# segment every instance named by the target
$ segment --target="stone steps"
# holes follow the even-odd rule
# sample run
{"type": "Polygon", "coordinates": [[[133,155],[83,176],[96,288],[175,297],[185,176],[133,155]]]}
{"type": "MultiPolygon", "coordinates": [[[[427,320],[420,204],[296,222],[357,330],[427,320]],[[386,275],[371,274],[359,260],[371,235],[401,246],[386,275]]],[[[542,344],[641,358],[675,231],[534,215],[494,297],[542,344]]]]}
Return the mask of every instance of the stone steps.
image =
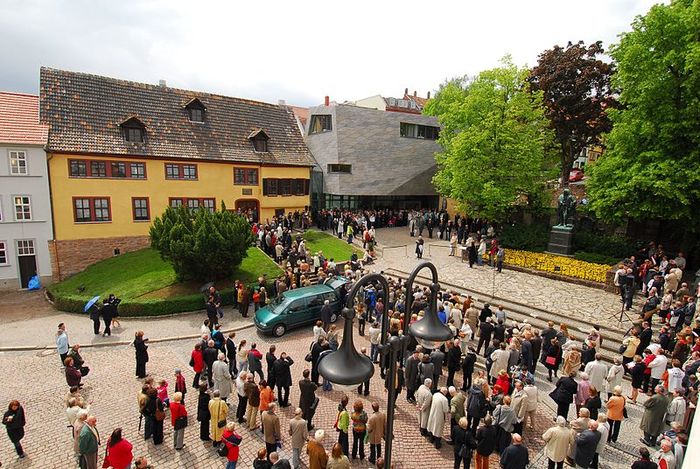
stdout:
{"type": "MultiPolygon", "coordinates": [[[[481,308],[486,301],[492,305],[502,304],[508,313],[508,319],[515,319],[519,324],[526,320],[531,325],[541,330],[547,326],[547,322],[551,320],[555,323],[555,329],[561,322],[569,326],[569,331],[575,335],[579,341],[583,341],[593,326],[590,322],[578,318],[574,318],[557,312],[546,310],[504,298],[496,297],[478,291],[465,288],[445,282],[440,282],[442,288],[456,291],[461,294],[470,294],[475,300],[477,307],[481,308]]],[[[628,328],[623,322],[623,327],[617,329],[602,325],[599,329],[604,340],[600,351],[608,362],[612,362],[613,357],[619,356],[618,348],[628,328]]],[[[384,270],[387,275],[396,277],[407,278],[409,273],[393,268],[384,270]]],[[[428,286],[430,282],[427,276],[419,275],[415,281],[422,286],[428,286]]]]}

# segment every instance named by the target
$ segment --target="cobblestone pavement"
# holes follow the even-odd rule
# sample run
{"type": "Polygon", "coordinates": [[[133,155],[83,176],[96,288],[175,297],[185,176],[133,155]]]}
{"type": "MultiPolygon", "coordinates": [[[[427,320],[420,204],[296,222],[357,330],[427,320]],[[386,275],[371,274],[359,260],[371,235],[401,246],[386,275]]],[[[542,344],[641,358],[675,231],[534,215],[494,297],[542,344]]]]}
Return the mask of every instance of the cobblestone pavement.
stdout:
{"type": "MultiPolygon", "coordinates": [[[[146,455],[156,468],[204,468],[223,467],[224,463],[209,446],[199,440],[196,412],[196,394],[190,389],[185,400],[190,416],[190,425],[186,430],[184,451],[175,451],[172,447],[172,428],[166,418],[164,444],[157,448],[137,434],[138,422],[136,395],[141,383],[134,376],[134,352],[130,346],[116,345],[84,350],[84,356],[92,371],[85,379],[86,387],[84,394],[92,403],[91,412],[98,418],[98,428],[104,442],[114,428],[120,425],[124,430],[124,436],[133,443],[135,456],[146,455]]],[[[7,468],[74,468],[70,431],[67,427],[62,401],[67,390],[62,368],[54,351],[0,352],[0,374],[9,378],[0,392],[0,403],[19,398],[27,411],[27,435],[23,441],[28,457],[22,461],[17,459],[5,435],[0,436],[0,459],[7,468]],[[32,370],[28,375],[20,370],[32,370]]],[[[452,464],[452,447],[447,445],[438,451],[416,432],[417,413],[414,407],[405,401],[405,393],[398,401],[395,430],[394,459],[398,468],[434,468],[452,464]]],[[[154,378],[166,377],[172,382],[173,369],[182,368],[188,383],[193,379],[188,364],[193,339],[152,344],[149,349],[150,359],[147,370],[154,378]]],[[[292,371],[295,384],[306,364],[303,360],[310,342],[310,333],[306,330],[291,332],[281,340],[261,336],[251,328],[238,332],[238,339],[245,338],[257,342],[260,350],[265,351],[272,342],[276,343],[278,352],[287,351],[295,360],[292,371]]],[[[537,414],[536,429],[525,432],[525,442],[535,463],[532,467],[547,467],[541,455],[541,434],[551,425],[553,412],[548,393],[552,385],[540,378],[541,411],[537,414]]],[[[321,402],[313,424],[328,431],[325,445],[328,450],[336,439],[333,427],[340,391],[318,392],[321,402]]],[[[240,468],[249,468],[257,450],[264,445],[260,434],[240,429],[243,439],[240,468]]],[[[639,433],[637,426],[639,412],[633,409],[630,420],[623,425],[623,443],[634,449],[639,433]]],[[[630,459],[624,452],[610,450],[603,455],[601,468],[629,467],[630,459]]],[[[367,409],[372,398],[379,402],[382,410],[386,410],[386,395],[378,373],[372,378],[370,399],[362,398],[367,409]]],[[[286,428],[294,407],[281,410],[283,438],[282,455],[288,457],[290,452],[286,428]]],[[[293,386],[290,398],[294,406],[298,403],[298,387],[293,386]]],[[[356,336],[356,347],[368,346],[367,338],[356,336]]],[[[372,467],[360,460],[353,462],[353,467],[372,467]]],[[[146,331],[147,336],[156,332],[152,324],[146,331]]],[[[351,402],[358,397],[354,392],[350,394],[351,402]]],[[[100,450],[100,465],[104,452],[103,445],[100,450]]],[[[3,330],[0,340],[4,341],[7,335],[3,330]]],[[[457,385],[461,384],[461,376],[457,376],[457,385]]],[[[495,456],[492,463],[497,467],[495,456]]]]}
{"type": "MultiPolygon", "coordinates": [[[[501,297],[534,307],[565,314],[593,323],[617,327],[620,308],[620,296],[598,289],[559,281],[517,271],[505,269],[500,273],[485,265],[480,267],[469,268],[468,263],[461,261],[460,257],[450,257],[448,241],[428,238],[426,230],[424,239],[426,243],[423,259],[435,263],[441,280],[480,292],[479,298],[501,297]]],[[[415,238],[410,237],[406,228],[384,228],[377,230],[376,236],[382,255],[374,268],[378,271],[389,268],[410,272],[418,262],[415,255],[415,238]]]]}
{"type": "MultiPolygon", "coordinates": [[[[203,311],[156,318],[120,318],[121,327],[112,328],[112,335],[108,337],[93,334],[93,324],[87,314],[77,314],[58,311],[45,299],[43,292],[13,291],[0,292],[0,327],[3,331],[0,337],[0,348],[11,347],[55,347],[54,338],[58,323],[65,322],[71,345],[79,342],[82,346],[127,343],[133,342],[135,332],[139,330],[151,331],[151,340],[196,335],[206,316],[203,311]]],[[[224,307],[224,317],[222,321],[225,330],[237,329],[251,324],[251,319],[244,319],[238,313],[234,314],[231,306],[224,307]]],[[[101,323],[102,331],[105,323],[101,323]]]]}

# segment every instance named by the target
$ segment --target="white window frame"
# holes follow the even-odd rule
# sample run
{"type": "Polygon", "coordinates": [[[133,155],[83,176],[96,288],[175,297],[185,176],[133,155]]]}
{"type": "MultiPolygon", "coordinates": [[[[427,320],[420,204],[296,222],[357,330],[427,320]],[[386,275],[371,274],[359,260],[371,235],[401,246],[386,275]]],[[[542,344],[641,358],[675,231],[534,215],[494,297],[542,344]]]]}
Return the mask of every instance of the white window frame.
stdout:
{"type": "Polygon", "coordinates": [[[5,263],[0,261],[0,266],[5,266],[10,265],[9,259],[10,261],[7,242],[4,240],[0,240],[0,251],[4,252],[5,259],[5,263]]]}
{"type": "MultiPolygon", "coordinates": [[[[25,176],[29,175],[28,166],[28,155],[26,150],[10,149],[8,152],[8,156],[9,172],[11,176],[25,176]],[[12,162],[15,159],[19,161],[24,161],[24,172],[15,172],[13,171],[15,167],[13,167],[12,162]],[[20,158],[20,154],[24,157],[20,158]]],[[[20,165],[18,164],[17,168],[19,169],[20,165]]]]}
{"type": "Polygon", "coordinates": [[[15,245],[17,252],[17,257],[32,256],[36,256],[36,245],[34,239],[16,239],[15,245]]]}
{"type": "Polygon", "coordinates": [[[2,202],[2,198],[0,195],[0,223],[4,221],[5,221],[3,209],[2,202]]]}
{"type": "MultiPolygon", "coordinates": [[[[31,196],[24,194],[19,194],[11,196],[13,197],[12,203],[14,211],[14,217],[15,221],[31,221],[33,218],[31,202],[31,196]],[[16,197],[20,197],[24,198],[25,196],[28,200],[29,212],[29,218],[17,218],[17,209],[18,205],[14,202],[16,197]]],[[[23,207],[26,204],[22,204],[23,207]]]]}

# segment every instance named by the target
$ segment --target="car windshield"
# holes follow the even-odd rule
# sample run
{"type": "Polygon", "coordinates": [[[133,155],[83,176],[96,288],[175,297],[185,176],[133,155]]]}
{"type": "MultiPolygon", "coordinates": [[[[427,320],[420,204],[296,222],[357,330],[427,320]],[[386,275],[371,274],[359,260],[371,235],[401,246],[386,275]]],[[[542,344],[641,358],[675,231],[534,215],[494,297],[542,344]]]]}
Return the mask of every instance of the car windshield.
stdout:
{"type": "Polygon", "coordinates": [[[279,311],[283,309],[290,301],[290,300],[282,295],[281,295],[276,298],[272,300],[270,304],[271,308],[275,311],[279,311]]]}

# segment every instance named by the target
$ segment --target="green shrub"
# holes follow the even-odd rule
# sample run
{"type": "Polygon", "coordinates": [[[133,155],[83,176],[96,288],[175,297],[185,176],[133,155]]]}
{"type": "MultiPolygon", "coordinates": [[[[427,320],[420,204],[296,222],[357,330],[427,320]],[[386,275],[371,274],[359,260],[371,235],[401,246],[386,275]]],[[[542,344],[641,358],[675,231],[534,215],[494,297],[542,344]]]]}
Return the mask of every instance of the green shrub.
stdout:
{"type": "Polygon", "coordinates": [[[179,281],[192,279],[206,282],[230,277],[246,255],[247,251],[254,239],[248,221],[241,215],[228,211],[222,202],[221,210],[213,212],[203,208],[195,211],[182,206],[176,209],[169,206],[163,214],[155,219],[150,229],[151,246],[159,252],[163,260],[168,261],[172,266],[179,281]]]}
{"type": "Polygon", "coordinates": [[[583,261],[592,263],[601,264],[613,265],[619,262],[620,258],[613,257],[596,253],[592,253],[581,251],[574,253],[574,258],[583,261]]]}
{"type": "Polygon", "coordinates": [[[617,259],[613,262],[615,262],[634,254],[635,250],[635,246],[633,242],[625,237],[613,235],[608,235],[586,231],[575,231],[573,239],[574,247],[575,252],[582,252],[604,256],[617,259]]]}
{"type": "Polygon", "coordinates": [[[549,231],[546,226],[537,224],[527,225],[518,224],[516,225],[508,225],[504,227],[500,238],[500,242],[504,247],[514,249],[535,252],[545,252],[549,239],[549,231]]]}

